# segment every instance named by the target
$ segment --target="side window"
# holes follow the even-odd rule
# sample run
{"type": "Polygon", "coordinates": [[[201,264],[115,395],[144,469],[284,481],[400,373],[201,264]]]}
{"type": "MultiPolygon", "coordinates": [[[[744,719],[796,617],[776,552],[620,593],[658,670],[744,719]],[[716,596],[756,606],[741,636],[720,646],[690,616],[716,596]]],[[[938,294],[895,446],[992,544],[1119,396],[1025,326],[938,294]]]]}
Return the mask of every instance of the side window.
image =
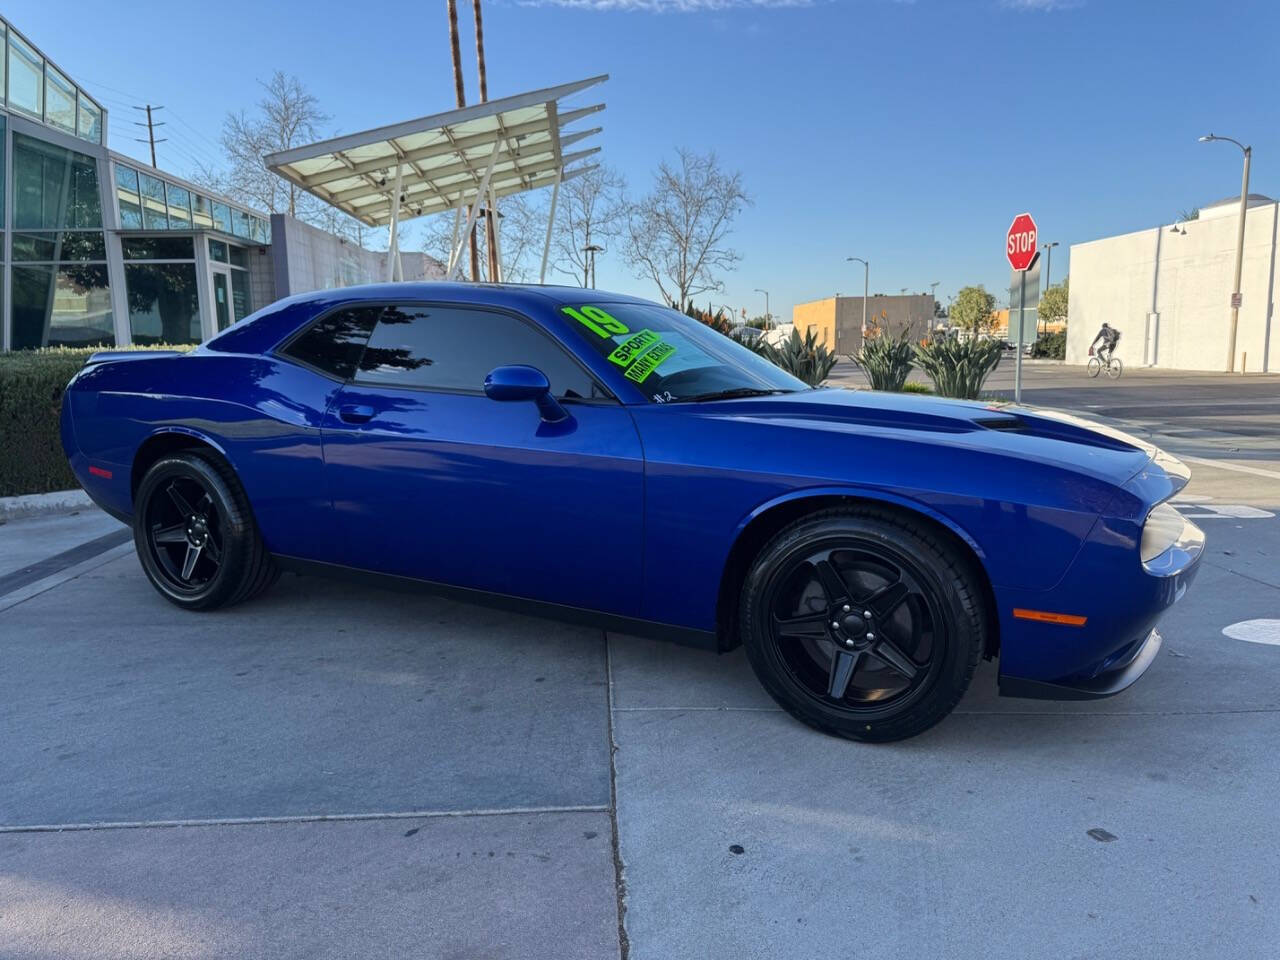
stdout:
{"type": "Polygon", "coordinates": [[[379,306],[350,308],[330,314],[314,324],[284,349],[284,354],[341,379],[350,379],[354,374],[367,341],[383,308],[379,306]]]}
{"type": "Polygon", "coordinates": [[[486,375],[496,367],[511,364],[525,364],[539,368],[548,378],[554,395],[561,398],[587,398],[604,396],[591,378],[554,340],[520,319],[508,315],[463,308],[402,306],[388,307],[379,319],[364,353],[357,379],[363,383],[481,392],[486,375]]]}

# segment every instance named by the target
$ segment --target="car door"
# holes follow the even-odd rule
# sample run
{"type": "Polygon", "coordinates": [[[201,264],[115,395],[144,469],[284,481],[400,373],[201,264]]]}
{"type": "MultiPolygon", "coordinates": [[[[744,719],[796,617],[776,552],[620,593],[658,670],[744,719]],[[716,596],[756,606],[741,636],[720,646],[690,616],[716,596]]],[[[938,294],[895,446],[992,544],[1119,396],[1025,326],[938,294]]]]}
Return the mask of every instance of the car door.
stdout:
{"type": "Polygon", "coordinates": [[[527,318],[495,308],[403,304],[384,307],[354,375],[330,406],[323,429],[326,478],[350,566],[479,590],[631,616],[640,610],[643,491],[643,462],[639,438],[630,414],[547,332],[527,318]],[[484,395],[484,378],[493,368],[523,363],[542,370],[570,417],[559,423],[545,423],[533,402],[497,402],[484,395]]]}

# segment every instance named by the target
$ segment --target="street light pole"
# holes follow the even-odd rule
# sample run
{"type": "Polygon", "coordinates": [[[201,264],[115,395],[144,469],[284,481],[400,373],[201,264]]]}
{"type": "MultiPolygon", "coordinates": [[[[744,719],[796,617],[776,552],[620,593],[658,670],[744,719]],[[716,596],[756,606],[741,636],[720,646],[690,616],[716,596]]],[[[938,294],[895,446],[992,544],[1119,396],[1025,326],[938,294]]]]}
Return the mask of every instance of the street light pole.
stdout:
{"type": "MultiPolygon", "coordinates": [[[[1052,249],[1060,244],[1058,242],[1049,242],[1041,245],[1046,254],[1045,282],[1039,294],[1042,300],[1044,293],[1051,285],[1050,275],[1051,267],[1051,257],[1052,249]]],[[[1042,332],[1047,329],[1047,324],[1042,327],[1042,332]]],[[[1037,308],[1037,318],[1041,316],[1037,308]]]]}
{"type": "Polygon", "coordinates": [[[1239,306],[1241,302],[1241,289],[1242,267],[1252,148],[1232,138],[1219,136],[1212,134],[1199,138],[1201,142],[1225,141],[1232,143],[1243,151],[1243,170],[1232,300],[1231,305],[1231,322],[1228,341],[1228,372],[1234,372],[1234,366],[1238,326],[1239,306]]]}
{"type": "Polygon", "coordinates": [[[864,284],[863,313],[861,329],[861,338],[860,349],[865,344],[867,332],[868,312],[869,278],[869,262],[862,258],[852,256],[847,258],[846,262],[861,262],[864,266],[864,284]]]}
{"type": "Polygon", "coordinates": [[[760,292],[764,294],[766,301],[766,329],[772,329],[772,320],[769,305],[769,295],[768,291],[760,288],[755,288],[755,292],[760,292]]]}

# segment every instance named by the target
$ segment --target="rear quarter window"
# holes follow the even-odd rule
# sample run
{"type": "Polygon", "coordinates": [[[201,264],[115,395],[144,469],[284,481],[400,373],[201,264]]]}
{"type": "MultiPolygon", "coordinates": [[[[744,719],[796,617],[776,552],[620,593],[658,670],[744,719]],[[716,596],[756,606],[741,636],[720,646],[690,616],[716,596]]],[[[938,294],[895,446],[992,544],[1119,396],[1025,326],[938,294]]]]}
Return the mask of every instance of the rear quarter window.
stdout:
{"type": "Polygon", "coordinates": [[[282,354],[320,371],[343,380],[349,379],[354,375],[367,341],[383,309],[380,305],[342,309],[329,314],[314,323],[282,350],[282,354]]]}

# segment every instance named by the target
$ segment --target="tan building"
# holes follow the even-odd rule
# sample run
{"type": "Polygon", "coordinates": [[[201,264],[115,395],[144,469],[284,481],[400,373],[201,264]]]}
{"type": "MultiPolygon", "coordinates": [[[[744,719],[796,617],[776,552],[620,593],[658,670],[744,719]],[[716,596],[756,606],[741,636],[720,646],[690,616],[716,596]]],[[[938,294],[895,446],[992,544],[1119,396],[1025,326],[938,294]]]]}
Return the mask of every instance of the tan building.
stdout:
{"type": "MultiPolygon", "coordinates": [[[[863,298],[838,296],[795,305],[793,309],[793,325],[803,335],[812,330],[817,334],[818,340],[838,354],[847,355],[858,352],[862,344],[863,298]]],[[[928,295],[887,296],[874,295],[869,298],[866,314],[869,331],[879,329],[896,336],[908,328],[912,341],[927,337],[934,323],[934,298],[928,295]]]]}

